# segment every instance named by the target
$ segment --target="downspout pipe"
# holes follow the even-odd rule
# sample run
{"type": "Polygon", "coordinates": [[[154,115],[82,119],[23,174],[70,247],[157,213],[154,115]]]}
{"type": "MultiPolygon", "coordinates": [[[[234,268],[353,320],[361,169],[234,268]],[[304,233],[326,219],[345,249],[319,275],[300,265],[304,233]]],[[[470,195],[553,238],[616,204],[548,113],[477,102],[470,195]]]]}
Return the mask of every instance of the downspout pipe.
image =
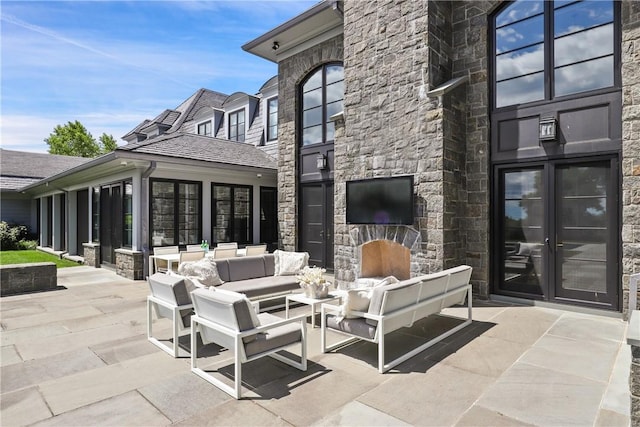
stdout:
{"type": "Polygon", "coordinates": [[[332,4],[332,8],[337,15],[342,19],[344,18],[343,6],[342,1],[334,1],[332,4]]]}

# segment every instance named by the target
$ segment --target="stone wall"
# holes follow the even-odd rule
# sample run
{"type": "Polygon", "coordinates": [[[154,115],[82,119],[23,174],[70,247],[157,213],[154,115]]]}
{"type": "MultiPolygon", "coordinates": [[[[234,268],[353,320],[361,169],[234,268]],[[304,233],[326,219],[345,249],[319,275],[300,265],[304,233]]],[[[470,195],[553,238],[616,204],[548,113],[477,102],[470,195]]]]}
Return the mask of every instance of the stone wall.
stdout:
{"type": "Polygon", "coordinates": [[[640,59],[640,2],[627,0],[622,3],[622,62],[623,108],[622,173],[622,258],[623,308],[626,315],[628,308],[629,278],[631,274],[640,273],[640,69],[639,65],[640,59]]]}
{"type": "Polygon", "coordinates": [[[465,194],[458,197],[464,200],[465,210],[460,222],[460,238],[464,241],[465,263],[473,267],[472,283],[474,288],[474,293],[482,297],[488,297],[490,291],[489,280],[489,231],[490,227],[489,166],[489,101],[487,27],[489,22],[488,15],[502,2],[477,0],[468,2],[452,2],[452,77],[467,76],[468,80],[464,87],[464,93],[455,92],[452,103],[458,102],[460,109],[464,104],[465,124],[464,144],[465,168],[465,194]]]}
{"type": "Polygon", "coordinates": [[[42,262],[40,263],[18,264],[13,264],[0,266],[0,296],[57,289],[57,268],[54,262],[42,262]]]}
{"type": "Polygon", "coordinates": [[[420,232],[422,245],[412,262],[412,274],[436,270],[442,268],[442,160],[441,115],[436,101],[425,97],[429,88],[428,49],[428,1],[381,1],[346,1],[344,5],[345,91],[345,127],[343,137],[336,141],[335,176],[335,226],[336,242],[335,259],[337,280],[354,280],[347,275],[356,270],[353,265],[358,259],[351,253],[345,214],[345,199],[346,181],[358,179],[399,175],[413,175],[416,198],[416,213],[414,227],[420,232]]]}
{"type": "MultiPolygon", "coordinates": [[[[356,179],[409,174],[414,176],[416,207],[415,227],[421,235],[421,248],[412,261],[412,274],[427,273],[462,263],[474,265],[473,281],[477,289],[487,289],[488,259],[468,261],[469,218],[475,219],[481,210],[476,206],[468,211],[467,172],[467,156],[477,163],[477,156],[469,153],[467,142],[468,117],[473,116],[467,105],[471,91],[463,86],[445,95],[441,100],[427,97],[427,92],[452,78],[471,74],[468,69],[454,69],[463,53],[457,51],[478,38],[454,38],[470,29],[454,22],[457,11],[475,8],[473,3],[431,2],[424,0],[358,2],[346,0],[345,5],[345,134],[336,141],[335,223],[336,243],[336,278],[348,281],[353,278],[340,275],[353,269],[348,266],[356,260],[348,247],[348,228],[345,223],[344,208],[345,181],[356,179]]],[[[488,194],[482,209],[484,224],[474,224],[478,231],[471,240],[483,240],[484,258],[488,258],[488,194]]],[[[475,171],[483,170],[482,182],[486,193],[488,182],[488,167],[476,167],[475,171]]],[[[488,136],[485,105],[484,145],[488,144],[488,136]]],[[[474,188],[478,188],[480,178],[474,174],[474,188]]],[[[486,65],[486,44],[482,64],[486,65]]],[[[484,81],[486,93],[486,69],[484,81]]]]}
{"type": "Polygon", "coordinates": [[[116,261],[116,273],[119,275],[132,280],[140,280],[144,279],[144,270],[143,253],[139,251],[134,251],[127,249],[115,249],[116,261]]]}
{"type": "Polygon", "coordinates": [[[337,36],[301,53],[288,58],[279,63],[278,77],[279,81],[278,136],[278,204],[279,235],[280,247],[285,250],[295,250],[297,245],[297,165],[298,152],[296,130],[296,114],[298,101],[297,90],[298,85],[308,73],[325,63],[343,60],[343,36],[337,36]]]}

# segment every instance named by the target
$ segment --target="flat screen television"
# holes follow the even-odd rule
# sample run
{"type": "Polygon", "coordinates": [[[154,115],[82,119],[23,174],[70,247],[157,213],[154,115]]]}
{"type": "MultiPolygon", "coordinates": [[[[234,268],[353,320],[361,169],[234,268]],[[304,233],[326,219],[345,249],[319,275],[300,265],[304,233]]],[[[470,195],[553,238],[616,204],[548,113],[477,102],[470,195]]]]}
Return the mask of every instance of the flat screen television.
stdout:
{"type": "Polygon", "coordinates": [[[414,220],[413,185],[413,176],[399,176],[398,177],[366,179],[364,180],[346,181],[346,222],[350,224],[378,224],[401,225],[412,225],[414,220]]]}

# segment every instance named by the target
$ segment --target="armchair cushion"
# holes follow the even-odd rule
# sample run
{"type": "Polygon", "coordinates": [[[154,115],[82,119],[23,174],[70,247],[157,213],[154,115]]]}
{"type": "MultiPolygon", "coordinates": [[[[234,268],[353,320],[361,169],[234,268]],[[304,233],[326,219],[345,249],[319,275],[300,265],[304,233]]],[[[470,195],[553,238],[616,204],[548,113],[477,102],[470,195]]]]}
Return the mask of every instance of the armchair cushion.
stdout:
{"type": "Polygon", "coordinates": [[[212,259],[208,257],[204,257],[198,261],[184,262],[179,265],[178,273],[184,276],[196,278],[201,284],[207,286],[217,286],[224,283],[221,279],[218,272],[216,262],[212,259]]]}
{"type": "MultiPolygon", "coordinates": [[[[254,340],[245,343],[245,351],[247,358],[264,352],[298,342],[302,339],[301,329],[299,323],[290,323],[284,325],[278,326],[256,335],[254,340]]],[[[281,318],[267,313],[258,314],[259,322],[264,325],[282,320],[281,318]]]]}
{"type": "Polygon", "coordinates": [[[275,270],[274,275],[278,276],[285,275],[295,275],[299,273],[301,269],[308,265],[309,254],[306,252],[290,252],[277,250],[274,251],[275,261],[275,270]]]}

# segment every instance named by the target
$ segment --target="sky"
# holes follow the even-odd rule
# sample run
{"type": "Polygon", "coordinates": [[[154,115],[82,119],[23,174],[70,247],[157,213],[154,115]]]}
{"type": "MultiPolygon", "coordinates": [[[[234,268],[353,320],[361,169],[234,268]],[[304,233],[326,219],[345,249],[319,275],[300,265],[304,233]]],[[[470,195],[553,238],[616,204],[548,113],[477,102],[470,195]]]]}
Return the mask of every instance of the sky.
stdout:
{"type": "Polygon", "coordinates": [[[96,139],[104,133],[114,136],[120,145],[126,143],[120,138],[145,119],[151,119],[166,109],[176,107],[201,87],[229,94],[236,92],[256,93],[267,80],[277,74],[277,65],[244,51],[241,46],[313,6],[317,1],[272,0],[268,1],[164,1],[160,0],[100,1],[10,1],[0,0],[0,146],[5,149],[47,153],[48,147],[45,141],[56,127],[78,119],[96,139]]]}

